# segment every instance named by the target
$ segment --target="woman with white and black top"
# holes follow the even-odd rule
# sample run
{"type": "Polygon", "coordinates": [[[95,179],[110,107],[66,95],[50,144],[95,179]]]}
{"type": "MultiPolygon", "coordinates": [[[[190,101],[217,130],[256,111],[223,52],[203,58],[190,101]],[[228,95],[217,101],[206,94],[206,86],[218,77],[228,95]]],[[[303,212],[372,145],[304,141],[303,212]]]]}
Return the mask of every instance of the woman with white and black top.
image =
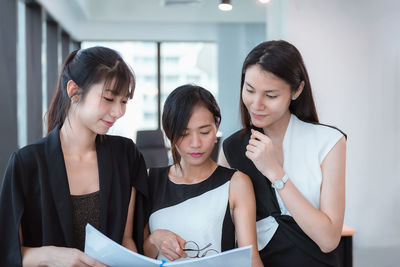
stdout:
{"type": "Polygon", "coordinates": [[[219,108],[212,94],[203,88],[195,85],[184,85],[176,89],[170,94],[165,102],[162,119],[164,131],[170,140],[174,162],[172,166],[150,169],[149,174],[149,191],[151,202],[151,212],[148,229],[145,233],[144,251],[146,256],[167,260],[175,260],[187,257],[200,257],[209,255],[234,248],[236,244],[240,247],[249,245],[253,245],[252,266],[263,266],[257,248],[256,225],[256,208],[253,188],[249,177],[238,171],[219,166],[210,158],[215,142],[217,130],[221,119],[219,108]]]}
{"type": "Polygon", "coordinates": [[[301,54],[293,45],[284,41],[269,41],[260,44],[251,51],[245,60],[242,70],[240,105],[243,129],[235,133],[224,141],[223,148],[219,161],[221,165],[233,167],[249,175],[254,185],[257,204],[257,236],[261,259],[266,266],[337,266],[337,260],[334,251],[339,242],[343,223],[345,203],[345,170],[346,138],[344,134],[335,128],[319,124],[308,76],[301,54]]]}

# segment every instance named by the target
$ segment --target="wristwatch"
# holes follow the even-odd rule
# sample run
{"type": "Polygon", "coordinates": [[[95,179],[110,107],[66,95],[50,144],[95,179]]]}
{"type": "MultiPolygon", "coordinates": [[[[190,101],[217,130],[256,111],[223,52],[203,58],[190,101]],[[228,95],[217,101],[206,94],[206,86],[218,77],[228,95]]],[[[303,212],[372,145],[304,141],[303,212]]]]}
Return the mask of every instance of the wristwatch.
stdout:
{"type": "Polygon", "coordinates": [[[284,188],[285,184],[289,178],[285,172],[285,175],[280,179],[274,181],[271,185],[274,189],[280,190],[284,188]]]}

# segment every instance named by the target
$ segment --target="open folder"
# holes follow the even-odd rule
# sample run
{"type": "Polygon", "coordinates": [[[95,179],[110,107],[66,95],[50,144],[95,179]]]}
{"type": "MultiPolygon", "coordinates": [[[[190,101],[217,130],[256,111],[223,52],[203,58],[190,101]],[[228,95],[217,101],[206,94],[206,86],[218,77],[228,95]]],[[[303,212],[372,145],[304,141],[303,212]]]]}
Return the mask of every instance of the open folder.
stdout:
{"type": "Polygon", "coordinates": [[[150,258],[131,251],[122,246],[110,239],[95,228],[89,224],[86,225],[85,250],[86,254],[108,266],[113,267],[133,267],[131,266],[140,267],[171,266],[194,267],[206,266],[209,267],[220,267],[224,266],[235,267],[251,267],[251,246],[242,247],[223,252],[222,253],[206,257],[170,262],[166,262],[150,258]]]}

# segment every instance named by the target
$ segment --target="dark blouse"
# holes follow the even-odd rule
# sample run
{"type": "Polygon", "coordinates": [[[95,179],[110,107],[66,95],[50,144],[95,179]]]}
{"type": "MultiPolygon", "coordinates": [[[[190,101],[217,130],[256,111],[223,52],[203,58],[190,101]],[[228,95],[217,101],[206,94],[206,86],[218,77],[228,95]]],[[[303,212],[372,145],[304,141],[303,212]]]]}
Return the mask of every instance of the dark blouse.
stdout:
{"type": "Polygon", "coordinates": [[[100,227],[100,191],[95,192],[83,195],[71,195],[72,205],[72,209],[73,239],[74,247],[84,251],[85,235],[85,228],[87,223],[89,223],[98,230],[100,227]]]}

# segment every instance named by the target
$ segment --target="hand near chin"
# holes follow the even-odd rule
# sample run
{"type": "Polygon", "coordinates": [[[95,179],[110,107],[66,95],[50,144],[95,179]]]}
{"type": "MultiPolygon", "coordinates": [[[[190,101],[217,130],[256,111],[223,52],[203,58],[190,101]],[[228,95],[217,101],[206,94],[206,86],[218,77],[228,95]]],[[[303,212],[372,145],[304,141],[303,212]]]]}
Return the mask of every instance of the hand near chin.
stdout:
{"type": "Polygon", "coordinates": [[[150,237],[150,242],[157,247],[158,251],[162,254],[168,259],[172,261],[181,258],[187,257],[187,254],[183,251],[186,241],[176,234],[168,230],[160,229],[153,232],[150,237]]]}
{"type": "Polygon", "coordinates": [[[246,147],[245,155],[251,160],[259,171],[271,181],[274,181],[275,179],[279,179],[283,170],[277,159],[275,152],[275,147],[271,139],[267,136],[258,131],[252,129],[251,132],[252,133],[250,138],[249,143],[246,147]]]}

